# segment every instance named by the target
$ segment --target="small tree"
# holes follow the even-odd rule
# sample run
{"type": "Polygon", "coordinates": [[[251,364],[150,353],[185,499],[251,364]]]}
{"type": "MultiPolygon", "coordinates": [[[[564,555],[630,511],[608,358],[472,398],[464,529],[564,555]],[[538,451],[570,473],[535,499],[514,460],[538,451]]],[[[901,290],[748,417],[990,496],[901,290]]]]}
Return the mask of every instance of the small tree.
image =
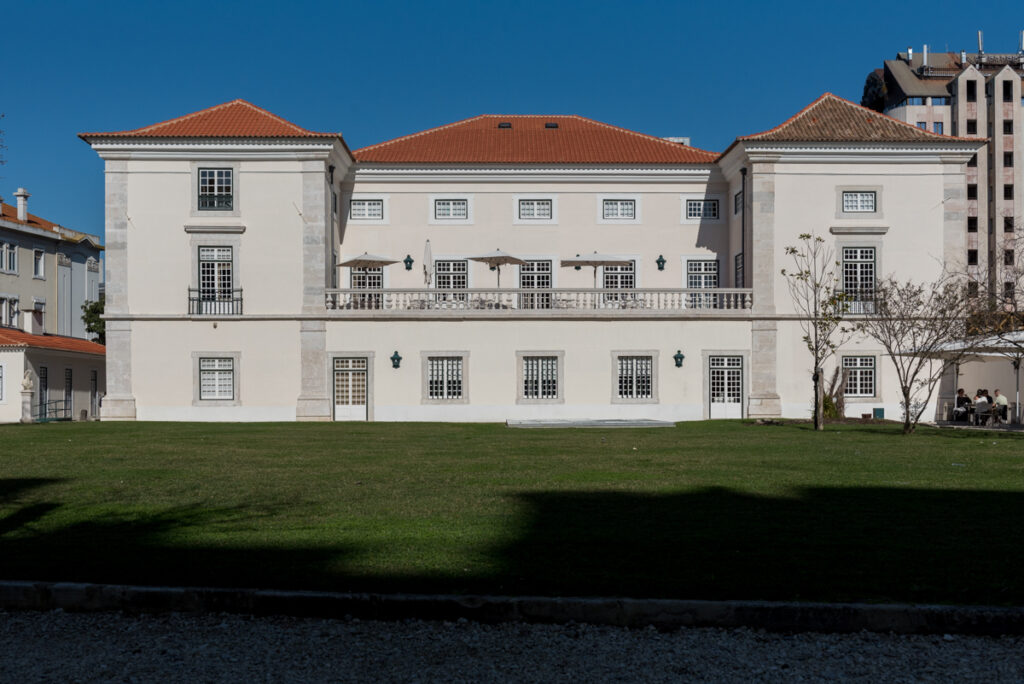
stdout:
{"type": "Polygon", "coordinates": [[[102,316],[104,312],[104,297],[100,296],[99,300],[92,302],[88,301],[83,304],[81,308],[83,312],[82,318],[87,332],[97,335],[97,342],[100,344],[105,344],[105,322],[102,316]]]}
{"type": "Polygon", "coordinates": [[[945,276],[933,283],[917,283],[888,277],[877,284],[875,294],[875,312],[857,323],[856,329],[877,341],[885,351],[892,363],[900,389],[903,411],[903,434],[909,434],[914,431],[941,378],[948,368],[959,365],[966,357],[974,352],[975,338],[969,336],[969,293],[963,277],[945,276]]]}
{"type": "MultiPolygon", "coordinates": [[[[1024,361],[1024,293],[1024,222],[1018,221],[1012,233],[1004,232],[1003,251],[998,277],[983,299],[979,296],[979,301],[987,303],[989,309],[983,316],[976,313],[972,321],[978,334],[988,336],[989,348],[1008,359],[1016,372],[1024,361]]],[[[1016,389],[1017,416],[1015,420],[1020,421],[1019,385],[1016,389]]]]}
{"type": "Polygon", "coordinates": [[[805,233],[798,236],[802,247],[786,246],[785,253],[793,258],[794,270],[782,269],[803,333],[803,340],[813,360],[814,422],[815,430],[824,430],[824,404],[822,386],[824,381],[822,366],[849,337],[852,331],[842,325],[844,315],[848,309],[847,296],[839,289],[836,272],[839,265],[835,259],[833,251],[822,238],[805,233]]]}

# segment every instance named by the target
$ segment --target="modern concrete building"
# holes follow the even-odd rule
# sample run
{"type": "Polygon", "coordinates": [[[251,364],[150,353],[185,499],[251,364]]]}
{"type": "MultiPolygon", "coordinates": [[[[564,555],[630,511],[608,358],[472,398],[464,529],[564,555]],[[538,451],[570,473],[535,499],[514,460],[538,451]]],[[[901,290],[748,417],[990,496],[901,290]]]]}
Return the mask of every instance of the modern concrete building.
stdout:
{"type": "MultiPolygon", "coordinates": [[[[105,160],[108,378],[103,418],[122,420],[344,420],[669,419],[810,415],[811,363],[781,271],[789,262],[784,249],[808,232],[826,239],[841,261],[843,287],[856,297],[856,314],[870,314],[875,279],[890,272],[927,281],[966,250],[967,163],[985,143],[921,129],[826,94],[776,128],[739,138],[722,155],[576,116],[480,116],[351,151],[339,134],[311,132],[240,100],[139,129],[80,135],[105,160]]],[[[854,339],[833,360],[850,371],[846,410],[853,416],[878,408],[899,416],[899,392],[880,348],[866,339],[854,339]]]]}
{"type": "Polygon", "coordinates": [[[979,31],[978,52],[931,52],[926,44],[919,52],[911,48],[884,62],[883,68],[869,74],[862,103],[895,118],[929,131],[977,139],[985,144],[967,166],[967,220],[963,228],[966,240],[960,260],[984,287],[996,291],[1005,285],[1004,270],[1014,270],[1022,256],[1015,251],[1015,238],[1024,227],[1024,115],[1021,80],[1024,75],[1024,31],[1018,53],[985,54],[979,31]]]}

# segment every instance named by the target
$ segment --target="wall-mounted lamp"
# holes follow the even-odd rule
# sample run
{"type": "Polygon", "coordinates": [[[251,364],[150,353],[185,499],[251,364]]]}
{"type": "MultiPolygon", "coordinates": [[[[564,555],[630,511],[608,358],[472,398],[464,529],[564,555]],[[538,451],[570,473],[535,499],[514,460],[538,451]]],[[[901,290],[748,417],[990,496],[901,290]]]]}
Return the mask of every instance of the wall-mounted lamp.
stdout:
{"type": "MultiPolygon", "coordinates": [[[[574,270],[579,271],[581,270],[581,266],[579,265],[578,265],[574,267],[574,270]]],[[[580,254],[577,254],[576,257],[580,257],[580,254]]]]}
{"type": "Polygon", "coordinates": [[[659,255],[658,259],[656,261],[657,266],[659,271],[663,271],[666,263],[666,261],[663,255],[659,255]]]}
{"type": "Polygon", "coordinates": [[[390,358],[393,368],[396,369],[400,368],[400,364],[403,358],[399,354],[397,349],[390,358]]]}
{"type": "Polygon", "coordinates": [[[674,354],[672,358],[674,359],[676,368],[682,367],[683,363],[685,357],[681,350],[677,350],[676,354],[674,354]]]}
{"type": "Polygon", "coordinates": [[[407,271],[411,271],[414,261],[408,253],[403,262],[407,271]]]}

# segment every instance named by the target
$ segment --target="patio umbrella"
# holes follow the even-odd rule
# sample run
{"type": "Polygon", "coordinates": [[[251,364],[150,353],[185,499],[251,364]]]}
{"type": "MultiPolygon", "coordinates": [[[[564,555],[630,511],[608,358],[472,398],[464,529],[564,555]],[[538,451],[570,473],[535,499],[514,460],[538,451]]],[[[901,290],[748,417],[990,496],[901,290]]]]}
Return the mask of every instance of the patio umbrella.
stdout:
{"type": "Polygon", "coordinates": [[[365,269],[381,267],[396,263],[398,260],[370,254],[365,252],[359,256],[340,263],[338,266],[356,269],[365,269]]]}
{"type": "Polygon", "coordinates": [[[471,260],[485,263],[497,270],[497,285],[500,289],[500,269],[502,265],[507,265],[511,264],[518,265],[522,265],[526,263],[524,260],[506,253],[497,248],[495,251],[482,255],[468,258],[471,260]]]}
{"type": "Polygon", "coordinates": [[[428,238],[425,243],[425,246],[423,258],[423,266],[425,287],[429,288],[432,284],[433,280],[433,261],[431,244],[428,238]]]}
{"type": "Polygon", "coordinates": [[[588,255],[565,258],[561,260],[560,265],[563,267],[568,267],[589,266],[593,267],[594,288],[596,289],[596,271],[598,267],[627,265],[631,263],[631,259],[610,255],[597,254],[596,250],[593,254],[588,255]]]}

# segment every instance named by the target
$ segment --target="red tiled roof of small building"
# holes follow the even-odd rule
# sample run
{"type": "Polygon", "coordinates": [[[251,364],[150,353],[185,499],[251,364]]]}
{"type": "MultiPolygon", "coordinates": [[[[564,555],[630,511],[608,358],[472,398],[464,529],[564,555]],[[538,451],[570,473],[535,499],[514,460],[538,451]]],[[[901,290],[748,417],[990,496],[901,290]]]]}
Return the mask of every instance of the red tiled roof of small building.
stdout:
{"type": "Polygon", "coordinates": [[[11,328],[0,328],[0,348],[9,347],[25,347],[87,353],[99,355],[105,355],[105,346],[92,341],[71,337],[52,335],[38,335],[11,328]]]}
{"type": "Polygon", "coordinates": [[[48,221],[30,213],[27,214],[27,221],[22,221],[18,219],[17,207],[6,203],[0,202],[0,215],[5,220],[18,224],[34,228],[56,233],[58,224],[48,221]]]}
{"type": "Polygon", "coordinates": [[[360,162],[401,163],[436,163],[471,164],[476,163],[521,164],[712,164],[718,159],[718,154],[578,116],[506,115],[482,115],[355,150],[352,155],[360,162]],[[547,127],[549,123],[557,124],[557,128],[547,127]],[[498,127],[505,122],[511,127],[498,127]]]}
{"type": "Polygon", "coordinates": [[[142,137],[179,138],[202,137],[225,138],[338,138],[341,133],[326,133],[309,131],[244,100],[237,99],[232,101],[179,117],[133,130],[95,133],[80,133],[79,137],[85,139],[92,137],[142,137]]]}

